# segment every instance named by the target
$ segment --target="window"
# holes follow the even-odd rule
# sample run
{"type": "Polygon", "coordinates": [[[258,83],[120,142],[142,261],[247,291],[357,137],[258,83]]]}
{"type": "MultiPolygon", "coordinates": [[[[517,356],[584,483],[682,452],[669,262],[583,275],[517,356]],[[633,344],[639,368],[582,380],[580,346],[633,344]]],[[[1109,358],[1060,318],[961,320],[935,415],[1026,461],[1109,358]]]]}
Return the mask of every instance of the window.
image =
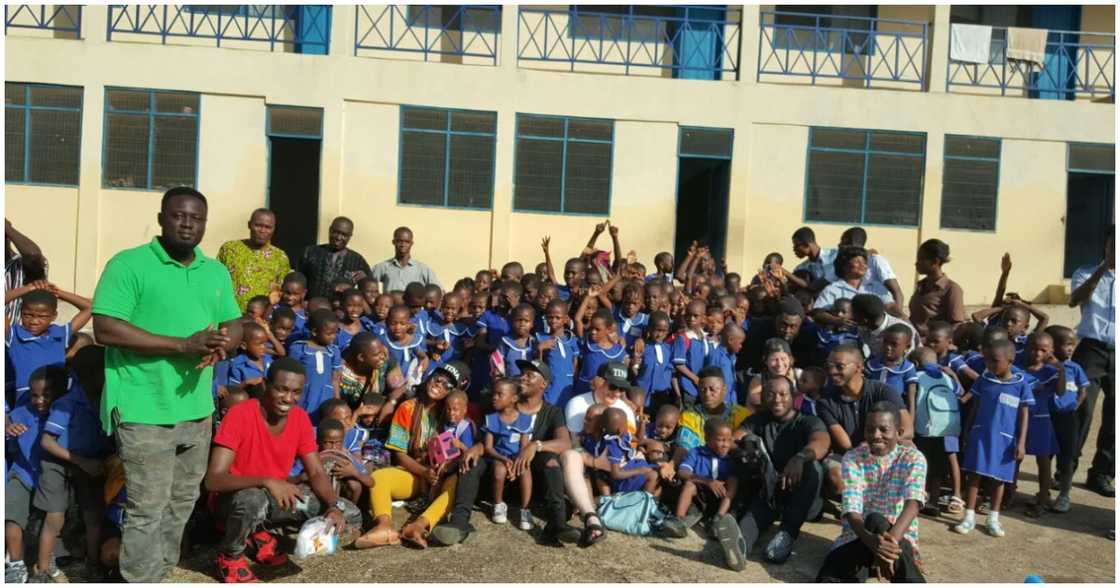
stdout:
{"type": "Polygon", "coordinates": [[[107,187],[163,190],[178,186],[195,186],[197,173],[199,93],[132,89],[107,89],[106,93],[104,166],[103,185],[107,187]]]}
{"type": "Polygon", "coordinates": [[[609,120],[525,115],[518,114],[517,131],[514,202],[514,210],[552,212],[572,214],[609,214],[609,207],[613,145],[613,121],[609,120]]]}
{"type": "Polygon", "coordinates": [[[79,185],[82,92],[82,87],[11,83],[6,83],[5,92],[6,103],[5,182],[21,182],[70,185],[79,185]]]}
{"type": "Polygon", "coordinates": [[[322,108],[267,105],[266,132],[267,136],[297,138],[320,139],[322,135],[322,108]]]}
{"type": "Polygon", "coordinates": [[[874,46],[868,42],[869,36],[865,31],[871,31],[875,29],[878,5],[777,5],[774,19],[775,29],[798,27],[790,32],[797,38],[796,44],[791,46],[786,34],[776,34],[773,39],[775,48],[811,51],[838,51],[844,53],[855,53],[857,48],[860,55],[870,55],[874,53],[874,46]],[[841,30],[815,30],[818,26],[822,29],[844,29],[847,33],[846,38],[841,30]]]}
{"type": "Polygon", "coordinates": [[[947,135],[945,139],[945,148],[941,213],[941,227],[947,229],[967,229],[987,231],[995,230],[1001,145],[1000,139],[947,135]]]}
{"type": "Polygon", "coordinates": [[[845,223],[865,223],[889,225],[917,226],[919,221],[924,166],[925,134],[888,131],[873,131],[827,128],[810,128],[806,190],[806,220],[845,223]]]}
{"type": "Polygon", "coordinates": [[[496,116],[494,112],[402,107],[399,185],[398,199],[400,203],[409,204],[487,209],[491,207],[494,183],[496,116]]]}
{"type": "Polygon", "coordinates": [[[681,127],[679,134],[679,157],[694,157],[724,159],[731,159],[732,155],[733,129],[720,129],[692,127],[681,127]]]}
{"type": "Polygon", "coordinates": [[[1115,145],[1106,144],[1070,143],[1068,147],[1068,158],[1067,167],[1068,171],[1077,172],[1100,173],[1113,174],[1115,169],[1115,145]]]}

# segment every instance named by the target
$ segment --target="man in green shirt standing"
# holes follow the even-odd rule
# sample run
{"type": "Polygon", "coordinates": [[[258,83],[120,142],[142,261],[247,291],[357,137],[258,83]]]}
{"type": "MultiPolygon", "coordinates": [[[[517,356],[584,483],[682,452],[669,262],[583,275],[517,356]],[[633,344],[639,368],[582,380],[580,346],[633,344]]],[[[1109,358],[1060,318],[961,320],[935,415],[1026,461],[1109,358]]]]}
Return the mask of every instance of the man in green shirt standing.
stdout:
{"type": "Polygon", "coordinates": [[[208,206],[205,197],[193,188],[177,187],[163,194],[158,220],[162,233],[148,244],[119,252],[107,263],[94,293],[93,316],[95,338],[106,347],[105,387],[101,405],[102,427],[115,434],[124,468],[129,499],[124,518],[120,563],[121,575],[129,582],[160,582],[178,562],[182,533],[194,506],[207,465],[211,435],[213,365],[237,347],[241,341],[240,315],[227,269],[214,259],[204,255],[198,246],[205,232],[208,206]]]}

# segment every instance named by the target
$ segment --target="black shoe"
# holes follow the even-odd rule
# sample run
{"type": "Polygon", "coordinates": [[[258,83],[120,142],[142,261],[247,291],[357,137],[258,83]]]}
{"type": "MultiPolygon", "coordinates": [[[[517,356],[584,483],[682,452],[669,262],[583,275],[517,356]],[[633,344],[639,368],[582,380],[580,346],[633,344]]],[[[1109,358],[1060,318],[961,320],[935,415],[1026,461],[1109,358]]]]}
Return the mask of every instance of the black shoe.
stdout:
{"type": "Polygon", "coordinates": [[[435,545],[448,546],[456,545],[465,541],[470,536],[471,530],[469,526],[462,526],[450,523],[444,523],[434,527],[430,533],[429,538],[435,545]]]}
{"type": "Polygon", "coordinates": [[[553,546],[561,546],[567,543],[575,544],[579,542],[582,535],[580,530],[565,523],[561,525],[555,525],[550,523],[545,526],[540,535],[540,540],[542,544],[553,546]]]}
{"type": "Polygon", "coordinates": [[[667,537],[680,539],[687,536],[689,526],[682,519],[675,516],[667,516],[664,520],[661,526],[661,534],[667,537]]]}
{"type": "Polygon", "coordinates": [[[1113,480],[1103,476],[1098,476],[1089,480],[1087,485],[1090,490],[1102,496],[1111,498],[1115,496],[1115,489],[1113,480]]]}

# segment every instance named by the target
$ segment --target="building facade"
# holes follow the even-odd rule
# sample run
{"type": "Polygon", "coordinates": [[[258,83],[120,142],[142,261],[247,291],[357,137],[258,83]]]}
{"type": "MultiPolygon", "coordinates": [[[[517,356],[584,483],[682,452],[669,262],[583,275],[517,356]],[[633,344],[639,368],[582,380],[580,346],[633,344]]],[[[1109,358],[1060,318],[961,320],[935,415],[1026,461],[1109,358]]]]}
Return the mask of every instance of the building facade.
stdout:
{"type": "Polygon", "coordinates": [[[552,6],[8,5],[6,9],[6,217],[43,247],[58,285],[90,294],[108,257],[157,235],[158,196],[171,185],[194,185],[211,201],[204,250],[213,255],[222,241],[245,237],[248,213],[265,205],[280,213],[277,242],[295,255],[302,246],[325,239],[328,223],[340,213],[356,221],[352,246],[373,263],[392,255],[391,230],[402,224],[415,229],[415,253],[446,281],[512,260],[541,261],[540,237],[550,234],[556,263],[580,251],[595,223],[608,217],[650,270],[656,251],[682,251],[693,238],[710,245],[733,271],[753,272],[771,250],[791,258],[789,234],[807,223],[827,246],[849,225],[866,226],[871,247],[889,256],[908,295],[916,277],[912,264],[918,244],[935,236],[951,244],[954,259],[945,269],[964,287],[967,304],[990,301],[1002,254],[1010,251],[1015,264],[1009,289],[1035,301],[1063,301],[1073,266],[1096,260],[1113,215],[1115,115],[1114,6],[552,6]],[[1046,29],[1044,50],[1023,56],[1022,29],[1046,29]],[[965,57],[980,38],[989,55],[965,57]]]}

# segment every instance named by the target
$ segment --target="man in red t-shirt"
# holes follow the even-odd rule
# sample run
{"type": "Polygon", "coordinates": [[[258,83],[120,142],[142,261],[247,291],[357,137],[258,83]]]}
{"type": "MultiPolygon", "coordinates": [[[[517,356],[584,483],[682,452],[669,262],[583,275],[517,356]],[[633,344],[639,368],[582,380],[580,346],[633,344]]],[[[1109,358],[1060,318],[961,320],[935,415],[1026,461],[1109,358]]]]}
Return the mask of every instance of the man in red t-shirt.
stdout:
{"type": "Polygon", "coordinates": [[[217,508],[225,526],[225,534],[219,545],[217,563],[220,580],[227,583],[254,582],[255,578],[244,555],[247,543],[255,548],[255,560],[263,565],[276,566],[287,563],[287,555],[277,552],[277,540],[265,530],[253,532],[263,524],[298,524],[321,513],[341,532],[347,523],[360,524],[360,510],[338,498],[319,459],[316,439],[308,414],[297,405],[305,380],[305,371],[298,361],[283,357],[272,364],[267,374],[266,391],[262,399],[243,401],[229,410],[213,440],[214,444],[205,481],[206,490],[221,494],[217,508]],[[293,485],[286,480],[298,456],[309,478],[309,485],[293,485]]]}

